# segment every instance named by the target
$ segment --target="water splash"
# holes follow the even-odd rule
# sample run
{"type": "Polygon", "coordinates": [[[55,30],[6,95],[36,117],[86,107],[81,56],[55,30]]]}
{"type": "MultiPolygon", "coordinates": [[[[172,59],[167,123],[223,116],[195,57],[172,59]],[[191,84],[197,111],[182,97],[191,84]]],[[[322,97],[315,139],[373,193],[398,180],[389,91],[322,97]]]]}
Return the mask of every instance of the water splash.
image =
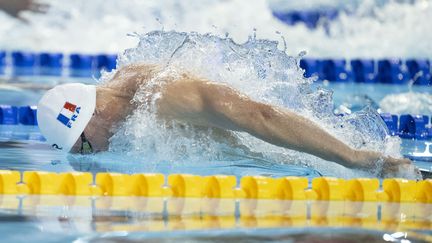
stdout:
{"type": "MultiPolygon", "coordinates": [[[[256,157],[259,164],[259,158],[276,163],[294,164],[312,167],[327,175],[346,177],[359,176],[373,176],[372,173],[349,170],[333,163],[324,161],[312,156],[278,147],[241,132],[223,132],[217,129],[203,129],[179,122],[158,122],[155,114],[156,108],[155,103],[160,96],[149,92],[153,86],[163,86],[169,78],[187,72],[206,79],[227,84],[258,101],[291,109],[314,121],[339,139],[356,148],[381,151],[396,157],[400,157],[399,144],[389,141],[387,128],[373,109],[367,109],[341,117],[333,116],[333,107],[332,92],[321,88],[316,89],[312,88],[310,79],[303,78],[303,70],[298,67],[298,57],[290,57],[278,48],[278,42],[253,38],[240,45],[227,37],[223,38],[208,34],[204,35],[196,33],[154,31],[140,36],[138,47],[126,50],[120,57],[118,66],[122,67],[132,63],[146,63],[157,64],[164,67],[158,75],[136,93],[133,102],[139,106],[120,127],[110,141],[110,152],[116,153],[120,152],[145,163],[146,161],[193,162],[209,163],[220,160],[228,160],[241,157],[256,157]]],[[[102,81],[109,82],[109,74],[102,81]]]]}
{"type": "MultiPolygon", "coordinates": [[[[227,33],[238,42],[244,42],[254,28],[258,38],[279,40],[282,35],[287,43],[287,50],[290,55],[294,55],[306,49],[311,57],[339,57],[350,58],[354,57],[377,58],[399,57],[428,58],[432,56],[432,44],[430,40],[430,28],[426,21],[432,17],[432,4],[427,1],[416,1],[408,3],[397,1],[324,1],[320,0],[308,1],[289,1],[289,3],[297,3],[297,9],[317,8],[324,2],[335,2],[331,7],[351,9],[349,14],[342,13],[337,19],[312,31],[303,24],[288,26],[275,18],[266,0],[245,1],[241,0],[203,0],[198,2],[191,0],[127,1],[105,0],[88,1],[84,0],[67,1],[59,0],[45,0],[51,6],[45,15],[28,12],[22,15],[28,20],[26,23],[0,15],[0,47],[11,49],[24,49],[71,52],[75,51],[93,53],[118,51],[135,45],[135,39],[126,37],[127,33],[158,30],[195,31],[203,34],[210,32],[221,36],[227,33]]],[[[272,4],[275,10],[283,8],[282,3],[272,4]]],[[[296,6],[285,9],[289,12],[296,6]]]]}
{"type": "Polygon", "coordinates": [[[382,99],[380,103],[380,107],[383,112],[388,112],[394,114],[411,114],[432,115],[432,96],[430,93],[426,93],[410,91],[410,92],[401,93],[397,94],[392,94],[388,95],[382,99]]]}
{"type": "MultiPolygon", "coordinates": [[[[371,133],[372,138],[358,138],[353,135],[356,128],[366,129],[364,123],[377,121],[368,118],[371,111],[366,112],[366,118],[356,113],[345,117],[334,117],[328,112],[332,106],[331,93],[325,90],[312,90],[309,85],[313,80],[302,78],[302,71],[298,67],[298,58],[290,58],[277,48],[278,43],[260,39],[280,39],[283,35],[289,54],[294,55],[306,49],[312,57],[365,57],[369,58],[390,57],[430,57],[432,53],[431,43],[427,37],[430,32],[425,20],[430,19],[432,14],[432,5],[425,1],[416,1],[412,4],[392,2],[383,6],[367,4],[351,15],[343,14],[336,21],[312,31],[301,24],[289,27],[274,18],[265,0],[249,2],[241,0],[222,1],[218,0],[193,1],[189,0],[169,0],[153,1],[77,0],[73,1],[51,0],[48,14],[27,13],[22,16],[28,20],[25,24],[0,13],[0,46],[9,49],[28,49],[41,51],[84,52],[92,53],[113,52],[133,46],[137,39],[125,36],[136,31],[162,29],[184,31],[211,32],[222,35],[229,33],[230,38],[220,39],[210,35],[158,32],[141,36],[139,48],[129,50],[121,57],[120,66],[140,61],[161,64],[167,67],[160,77],[174,71],[170,67],[177,67],[215,81],[228,80],[230,85],[260,101],[282,106],[295,110],[315,121],[340,139],[354,146],[390,151],[395,156],[399,156],[399,149],[396,145],[390,150],[382,132],[371,133]],[[253,29],[257,29],[256,36],[240,46],[236,43],[245,41],[253,29]]],[[[223,141],[217,142],[211,139],[213,131],[197,131],[192,127],[184,126],[168,128],[177,124],[151,124],[152,111],[141,108],[129,120],[130,128],[122,128],[112,140],[112,150],[123,151],[139,159],[148,151],[146,158],[158,160],[186,160],[204,152],[208,158],[226,158],[226,153],[220,152],[233,149],[223,141]],[[131,141],[122,141],[120,134],[132,136],[131,141]],[[154,154],[152,147],[161,153],[154,154]],[[184,133],[192,135],[181,137],[184,133]]],[[[278,162],[307,164],[329,174],[346,176],[353,172],[339,168],[314,158],[275,147],[253,138],[246,134],[232,133],[233,137],[245,147],[235,154],[254,152],[278,162]]],[[[141,93],[136,96],[136,103],[151,96],[141,93]]]]}

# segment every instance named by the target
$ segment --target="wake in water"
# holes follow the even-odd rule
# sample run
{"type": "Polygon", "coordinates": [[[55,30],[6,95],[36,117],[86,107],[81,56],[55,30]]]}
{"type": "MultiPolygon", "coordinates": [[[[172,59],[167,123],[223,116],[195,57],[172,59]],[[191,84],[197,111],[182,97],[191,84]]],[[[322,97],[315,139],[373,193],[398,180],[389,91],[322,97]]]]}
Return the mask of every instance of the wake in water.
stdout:
{"type": "MultiPolygon", "coordinates": [[[[225,83],[258,101],[288,108],[312,120],[340,140],[355,148],[379,151],[394,157],[400,157],[400,139],[389,137],[387,128],[375,111],[367,108],[361,111],[342,117],[333,115],[332,92],[321,88],[313,89],[311,85],[313,80],[303,77],[303,70],[299,68],[299,57],[290,57],[278,48],[278,42],[263,40],[252,37],[243,44],[236,43],[228,37],[222,38],[210,34],[204,35],[193,33],[156,31],[142,35],[137,35],[140,41],[138,47],[126,50],[119,58],[118,68],[135,63],[155,64],[163,67],[156,77],[142,87],[135,95],[133,101],[138,107],[116,131],[115,135],[110,140],[109,153],[121,153],[142,163],[160,161],[167,161],[171,163],[193,162],[208,163],[212,161],[223,161],[247,157],[260,159],[277,163],[295,164],[312,167],[327,175],[343,177],[364,176],[376,176],[377,168],[370,172],[365,172],[350,170],[331,162],[324,161],[313,156],[293,151],[272,145],[243,132],[221,132],[216,129],[203,129],[178,122],[161,122],[156,119],[156,102],[160,95],[150,92],[156,87],[162,86],[177,76],[181,75],[185,72],[217,82],[225,83]]],[[[107,73],[101,79],[108,83],[113,73],[107,73]]],[[[400,175],[409,177],[414,175],[400,175]]]]}
{"type": "Polygon", "coordinates": [[[404,93],[396,94],[392,94],[388,95],[382,99],[380,103],[380,107],[383,112],[388,112],[394,114],[415,114],[428,115],[428,116],[432,115],[432,95],[429,93],[424,93],[411,91],[404,93]]]}

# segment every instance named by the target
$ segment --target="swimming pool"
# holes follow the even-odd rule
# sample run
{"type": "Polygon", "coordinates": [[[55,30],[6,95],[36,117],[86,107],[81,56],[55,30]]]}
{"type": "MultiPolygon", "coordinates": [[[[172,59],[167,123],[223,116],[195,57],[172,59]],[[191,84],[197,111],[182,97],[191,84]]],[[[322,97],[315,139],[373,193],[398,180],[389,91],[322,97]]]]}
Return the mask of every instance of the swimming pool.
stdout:
{"type": "MultiPolygon", "coordinates": [[[[9,242],[26,241],[30,238],[36,242],[60,242],[217,241],[299,241],[418,242],[432,242],[430,193],[422,194],[428,186],[409,180],[390,181],[399,195],[385,192],[384,184],[378,189],[378,182],[371,179],[355,181],[356,177],[375,177],[374,171],[363,172],[347,169],[300,154],[286,153],[241,134],[236,135],[248,148],[234,149],[228,144],[210,141],[205,133],[196,132],[192,138],[178,139],[178,134],[164,131],[161,127],[151,126],[138,131],[137,135],[126,129],[117,134],[112,151],[89,156],[56,153],[45,144],[36,126],[22,125],[0,125],[0,171],[0,179],[11,171],[43,171],[49,180],[42,182],[43,175],[32,181],[23,174],[9,186],[19,188],[18,193],[0,195],[0,215],[2,240],[9,242]],[[123,178],[124,174],[159,173],[164,177],[164,193],[151,197],[133,194],[112,196],[97,178],[102,173],[123,173],[110,175],[123,178]],[[219,198],[210,193],[190,196],[184,196],[168,178],[176,174],[190,174],[204,176],[192,181],[193,188],[209,182],[202,178],[213,175],[234,175],[234,185],[228,184],[227,193],[236,191],[231,198],[219,198]],[[291,180],[291,176],[308,179],[299,190],[304,197],[295,199],[287,197],[255,198],[244,191],[242,183],[249,176],[265,185],[274,183],[265,177],[291,180]],[[64,181],[46,171],[83,179],[84,189],[100,188],[85,195],[71,196],[72,187],[62,188],[64,181]],[[322,176],[342,177],[349,180],[330,179],[326,185],[333,189],[314,188],[314,181],[322,176]],[[54,188],[59,184],[56,192],[34,192],[37,183],[54,188]],[[168,135],[175,138],[166,141],[159,135],[168,135]],[[141,147],[144,152],[135,151],[129,147],[141,147]]],[[[128,49],[117,59],[120,66],[140,61],[168,60],[215,81],[229,80],[233,86],[258,100],[292,108],[303,114],[302,105],[313,111],[312,117],[325,120],[337,113],[335,120],[326,120],[342,126],[359,126],[345,129],[328,128],[355,146],[371,143],[369,148],[382,150],[399,148],[397,140],[389,142],[383,138],[385,124],[368,107],[397,115],[396,128],[402,114],[428,115],[427,127],[431,125],[430,85],[412,85],[406,80],[397,85],[377,82],[361,83],[354,80],[309,82],[297,66],[305,46],[315,59],[325,58],[319,62],[349,63],[352,57],[389,61],[388,57],[399,56],[406,61],[413,56],[429,68],[430,49],[425,39],[400,38],[428,32],[421,26],[392,32],[394,26],[408,26],[428,18],[431,7],[426,4],[391,3],[380,9],[373,9],[378,17],[364,13],[348,16],[343,12],[332,23],[314,24],[316,31],[299,24],[288,28],[273,17],[264,0],[247,3],[240,1],[205,1],[197,5],[188,1],[161,1],[155,4],[132,2],[121,4],[107,0],[91,2],[85,1],[70,2],[52,1],[53,7],[46,16],[28,15],[32,26],[27,26],[0,16],[6,25],[0,27],[0,33],[9,33],[0,39],[0,45],[17,49],[24,48],[32,51],[12,51],[5,54],[7,61],[2,64],[0,51],[0,71],[6,62],[6,75],[0,76],[0,104],[16,106],[35,105],[44,91],[58,83],[73,82],[95,83],[100,68],[115,68],[116,55],[108,54],[132,46],[132,41],[119,38],[116,34],[134,31],[144,22],[147,30],[160,29],[161,21],[168,30],[171,24],[178,30],[219,33],[231,32],[224,38],[201,34],[157,31],[147,34],[132,34],[140,42],[139,47],[128,49]],[[380,35],[389,35],[395,44],[391,46],[377,40],[380,35]],[[77,29],[88,29],[77,38],[77,29]],[[251,35],[246,43],[231,40],[245,39],[251,35]],[[346,30],[345,34],[337,35],[339,28],[346,30]],[[9,36],[24,40],[19,43],[9,36]],[[269,39],[282,39],[279,44],[269,39]],[[51,67],[47,69],[38,67],[42,64],[51,67]],[[213,19],[218,14],[227,17],[213,19]],[[289,53],[295,57],[288,57],[283,53],[289,53]],[[364,28],[350,29],[357,25],[364,28]],[[171,15],[179,17],[172,21],[171,15]],[[257,9],[264,11],[257,15],[257,9]]],[[[407,134],[415,139],[402,138],[401,153],[405,156],[424,151],[430,138],[417,136],[415,128],[407,134]]],[[[430,176],[432,161],[418,160],[414,157],[414,163],[425,171],[424,176],[430,176]]],[[[131,123],[146,122],[146,112],[130,119],[131,123]]],[[[132,186],[125,182],[132,177],[112,183],[124,189],[132,186]]],[[[388,123],[394,128],[393,117],[389,117],[388,123]]],[[[282,9],[282,2],[272,10],[282,9]]]]}
{"type": "MultiPolygon", "coordinates": [[[[283,161],[275,161],[258,155],[252,156],[246,153],[228,151],[222,159],[207,162],[199,161],[192,163],[188,161],[184,164],[177,161],[170,161],[182,164],[178,167],[168,163],[159,164],[148,161],[139,164],[140,158],[112,153],[104,154],[98,158],[94,159],[77,156],[65,156],[54,153],[41,142],[41,135],[36,126],[8,126],[2,125],[0,131],[0,138],[3,142],[2,150],[6,153],[0,153],[3,158],[2,168],[20,168],[21,163],[17,164],[19,160],[28,164],[29,169],[41,169],[51,171],[67,171],[77,167],[96,172],[105,170],[123,172],[160,172],[166,174],[180,170],[184,172],[190,171],[197,174],[205,174],[215,170],[222,174],[234,174],[239,176],[248,174],[277,175],[307,175],[316,176],[324,173],[307,167],[284,164],[283,161]],[[212,170],[206,168],[213,165],[212,170]],[[103,161],[102,165],[97,161],[103,161]],[[31,164],[30,160],[36,162],[31,164]]],[[[327,82],[317,81],[311,86],[315,89],[323,88],[332,92],[333,104],[335,112],[355,112],[370,106],[376,109],[381,109],[382,100],[391,95],[399,94],[406,95],[411,93],[415,95],[429,93],[429,86],[404,84],[398,85],[374,83],[370,84],[353,82],[352,80],[347,82],[327,82]]],[[[36,105],[44,91],[58,82],[73,82],[96,83],[95,79],[88,77],[63,77],[59,79],[48,76],[31,76],[21,76],[8,79],[5,84],[19,84],[21,88],[10,88],[11,86],[6,85],[0,89],[0,104],[6,104],[16,106],[36,105]]],[[[402,140],[402,154],[409,155],[415,152],[424,152],[429,139],[416,140],[407,138],[402,140]]],[[[419,110],[424,113],[412,113],[432,116],[426,108],[427,104],[420,103],[423,107],[417,107],[408,100],[408,110],[419,110]]],[[[431,163],[419,160],[415,163],[426,171],[431,169],[431,163]]],[[[341,176],[338,174],[330,174],[326,171],[323,175],[334,176],[341,176]]]]}
{"type": "MultiPolygon", "coordinates": [[[[40,195],[2,195],[0,201],[2,225],[1,229],[4,241],[25,241],[27,236],[15,234],[14,228],[19,227],[32,235],[33,241],[53,242],[64,241],[89,242],[124,241],[218,241],[235,240],[251,241],[297,241],[318,239],[331,242],[335,240],[354,239],[361,241],[380,242],[384,240],[408,240],[417,242],[430,241],[431,204],[411,203],[352,201],[300,201],[259,199],[178,198],[172,197],[128,197],[40,195]]],[[[180,173],[206,176],[213,175],[235,175],[239,182],[243,176],[262,176],[280,178],[288,176],[306,177],[311,179],[320,177],[322,173],[315,169],[309,167],[269,160],[262,157],[236,152],[214,161],[160,162],[142,162],[136,157],[113,153],[105,153],[95,156],[67,155],[57,153],[44,144],[36,126],[15,125],[2,125],[0,131],[0,170],[62,172],[121,173],[131,174],[142,173],[161,173],[167,176],[180,173]]],[[[315,86],[321,86],[334,91],[335,107],[350,103],[349,97],[366,95],[377,104],[387,93],[407,92],[410,88],[417,92],[425,92],[425,87],[417,86],[346,83],[328,83],[316,82],[315,86]]],[[[46,87],[33,89],[2,90],[1,102],[18,106],[35,104],[46,87]]],[[[408,154],[423,149],[426,140],[415,140],[403,139],[403,154],[408,154]]],[[[361,100],[349,107],[354,111],[364,108],[371,100],[361,100]]],[[[431,170],[431,162],[415,161],[416,165],[425,170],[431,170]]],[[[37,83],[33,75],[31,83],[37,83]]],[[[94,82],[90,79],[84,82],[94,82]]]]}

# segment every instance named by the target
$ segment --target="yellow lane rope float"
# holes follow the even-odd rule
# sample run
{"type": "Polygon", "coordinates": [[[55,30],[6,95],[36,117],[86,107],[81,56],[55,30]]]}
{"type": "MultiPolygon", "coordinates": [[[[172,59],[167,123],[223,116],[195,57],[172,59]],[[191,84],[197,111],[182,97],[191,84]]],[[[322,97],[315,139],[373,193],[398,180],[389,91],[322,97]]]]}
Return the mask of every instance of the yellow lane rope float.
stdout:
{"type": "Polygon", "coordinates": [[[137,174],[97,173],[94,178],[91,173],[79,172],[68,172],[60,173],[36,171],[26,171],[22,173],[18,171],[0,170],[0,194],[12,194],[61,195],[102,196],[127,196],[160,197],[213,198],[298,200],[357,201],[406,202],[432,203],[432,179],[418,181],[395,178],[384,179],[381,188],[378,178],[357,178],[345,180],[340,178],[322,177],[312,179],[312,188],[308,187],[308,178],[300,177],[291,177],[273,178],[258,176],[245,176],[241,178],[239,187],[235,176],[219,175],[203,176],[184,174],[173,174],[166,177],[161,174],[137,174]]]}

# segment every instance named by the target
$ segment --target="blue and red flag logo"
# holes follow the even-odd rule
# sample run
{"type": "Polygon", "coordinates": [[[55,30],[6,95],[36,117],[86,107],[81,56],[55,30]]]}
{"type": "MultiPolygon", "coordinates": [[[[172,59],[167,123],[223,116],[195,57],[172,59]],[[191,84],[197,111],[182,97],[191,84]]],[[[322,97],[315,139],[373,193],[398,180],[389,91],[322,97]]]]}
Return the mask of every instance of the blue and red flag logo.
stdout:
{"type": "Polygon", "coordinates": [[[57,118],[57,120],[69,128],[73,127],[72,126],[72,123],[76,120],[79,114],[81,107],[77,107],[76,105],[69,102],[65,102],[65,103],[57,118]]]}

